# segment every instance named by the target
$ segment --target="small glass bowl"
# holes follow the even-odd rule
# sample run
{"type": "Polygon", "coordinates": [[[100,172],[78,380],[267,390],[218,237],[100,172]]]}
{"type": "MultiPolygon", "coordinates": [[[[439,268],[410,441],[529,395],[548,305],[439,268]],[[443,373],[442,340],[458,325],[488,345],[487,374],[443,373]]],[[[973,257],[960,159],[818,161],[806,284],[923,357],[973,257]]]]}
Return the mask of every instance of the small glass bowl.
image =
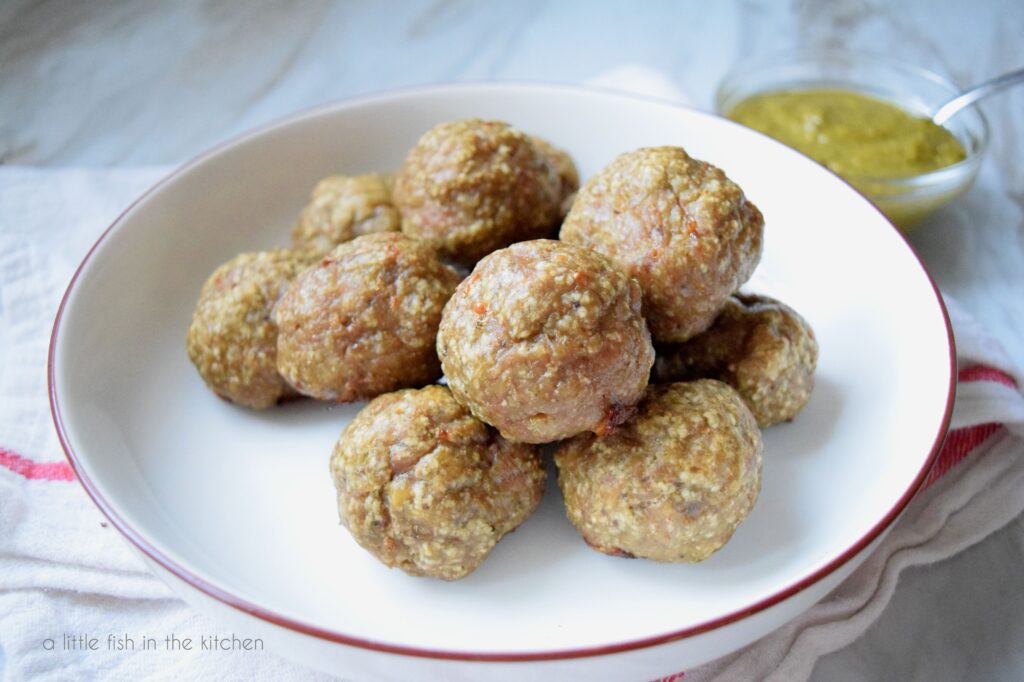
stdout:
{"type": "MultiPolygon", "coordinates": [[[[917,115],[928,117],[942,104],[961,92],[951,82],[927,70],[897,61],[865,54],[831,50],[810,50],[745,61],[733,68],[721,81],[716,93],[715,104],[717,113],[726,117],[739,102],[754,95],[780,91],[831,89],[852,91],[889,101],[917,115]]],[[[945,126],[965,148],[966,156],[964,160],[945,168],[913,176],[894,178],[847,175],[843,178],[868,197],[901,229],[909,230],[934,211],[968,189],[976,179],[989,136],[988,123],[976,107],[958,113],[945,126]]]]}

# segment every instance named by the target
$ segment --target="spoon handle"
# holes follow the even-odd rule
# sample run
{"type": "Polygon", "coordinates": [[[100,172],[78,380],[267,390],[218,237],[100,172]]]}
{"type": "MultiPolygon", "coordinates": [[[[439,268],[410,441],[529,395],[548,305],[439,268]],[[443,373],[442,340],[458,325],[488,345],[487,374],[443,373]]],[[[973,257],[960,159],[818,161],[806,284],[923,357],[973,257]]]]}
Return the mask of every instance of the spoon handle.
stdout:
{"type": "Polygon", "coordinates": [[[999,76],[975,86],[946,102],[938,108],[932,116],[932,121],[941,126],[950,118],[964,108],[983,98],[1017,84],[1024,83],[1024,69],[1019,69],[999,76]]]}

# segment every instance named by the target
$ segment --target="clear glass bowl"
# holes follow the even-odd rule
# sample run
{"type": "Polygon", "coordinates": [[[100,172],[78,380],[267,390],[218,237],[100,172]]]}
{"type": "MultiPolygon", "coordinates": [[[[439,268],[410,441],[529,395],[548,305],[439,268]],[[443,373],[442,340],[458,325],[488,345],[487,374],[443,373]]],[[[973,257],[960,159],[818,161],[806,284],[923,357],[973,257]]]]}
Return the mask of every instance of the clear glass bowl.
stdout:
{"type": "MultiPolygon", "coordinates": [[[[940,76],[922,68],[873,55],[831,50],[810,50],[748,60],[734,67],[720,82],[715,99],[716,112],[726,117],[739,102],[754,95],[772,92],[817,89],[837,89],[853,91],[890,101],[913,113],[927,117],[940,105],[960,92],[959,88],[940,76]]],[[[963,146],[966,152],[965,159],[951,166],[918,175],[896,178],[847,175],[843,178],[868,197],[901,229],[907,230],[915,226],[925,217],[968,189],[976,178],[989,139],[988,123],[976,107],[961,112],[946,123],[946,127],[963,146]]]]}

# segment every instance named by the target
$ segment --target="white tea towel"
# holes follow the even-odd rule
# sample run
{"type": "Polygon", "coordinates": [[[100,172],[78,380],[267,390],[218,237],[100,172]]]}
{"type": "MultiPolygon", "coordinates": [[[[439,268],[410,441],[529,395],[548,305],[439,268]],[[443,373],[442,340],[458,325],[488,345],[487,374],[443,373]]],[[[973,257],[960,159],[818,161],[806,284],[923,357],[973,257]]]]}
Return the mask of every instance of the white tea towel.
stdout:
{"type": "MultiPolygon", "coordinates": [[[[108,636],[131,638],[138,648],[141,638],[192,637],[229,634],[222,626],[194,613],[147,572],[91,503],[65,464],[50,421],[45,384],[45,361],[50,328],[59,300],[76,264],[106,225],[162,172],[161,168],[130,171],[43,171],[0,167],[0,406],[0,645],[6,656],[4,680],[125,679],[326,679],[269,652],[112,651],[108,636]],[[81,637],[99,637],[96,651],[81,650],[81,637]]],[[[792,623],[739,653],[687,673],[685,679],[805,679],[818,657],[855,639],[880,613],[892,594],[898,573],[907,566],[939,560],[977,542],[1022,512],[1024,400],[1013,384],[1021,381],[992,342],[953,302],[949,302],[962,362],[954,423],[959,430],[952,433],[941,456],[949,471],[915,501],[875,554],[838,590],[792,623]]]]}

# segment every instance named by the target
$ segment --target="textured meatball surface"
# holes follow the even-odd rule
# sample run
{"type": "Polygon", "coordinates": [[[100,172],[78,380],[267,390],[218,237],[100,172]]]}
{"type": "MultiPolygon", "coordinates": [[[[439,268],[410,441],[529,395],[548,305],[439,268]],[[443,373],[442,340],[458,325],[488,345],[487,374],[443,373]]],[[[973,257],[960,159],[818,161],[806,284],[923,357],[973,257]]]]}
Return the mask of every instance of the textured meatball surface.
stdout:
{"type": "Polygon", "coordinates": [[[209,388],[221,397],[241,405],[257,409],[266,409],[293,392],[279,374],[276,365],[277,328],[271,319],[271,311],[282,293],[295,276],[305,267],[306,261],[296,253],[284,249],[271,251],[241,254],[219,267],[204,284],[187,333],[186,348],[190,359],[209,388]]]}
{"type": "Polygon", "coordinates": [[[752,509],[761,488],[762,439],[753,416],[735,391],[725,384],[711,379],[650,387],[635,417],[605,439],[584,433],[562,444],[555,455],[568,518],[592,548],[611,555],[647,558],[663,562],[701,562],[723,546],[752,509]]]}
{"type": "Polygon", "coordinates": [[[597,253],[549,239],[518,243],[483,258],[468,278],[462,282],[444,310],[438,337],[438,351],[452,394],[475,414],[511,440],[535,443],[552,442],[587,430],[605,434],[628,417],[645,389],[654,357],[650,336],[641,313],[642,297],[638,284],[597,253]]]}
{"type": "Polygon", "coordinates": [[[503,536],[518,526],[536,509],[542,497],[546,473],[535,446],[509,442],[473,416],[453,398],[447,388],[435,385],[419,390],[408,389],[380,396],[368,404],[342,432],[329,463],[337,491],[340,518],[358,543],[387,565],[414,575],[425,575],[450,580],[461,578],[475,569],[503,536]]]}
{"type": "Polygon", "coordinates": [[[278,328],[277,363],[280,374],[300,393],[321,399],[344,402],[367,399],[394,389],[429,384],[441,375],[435,348],[436,334],[443,307],[460,279],[454,269],[442,263],[430,247],[398,233],[379,233],[360,237],[341,245],[295,279],[282,296],[273,312],[278,328]]]}
{"type": "Polygon", "coordinates": [[[412,149],[396,175],[393,200],[401,212],[403,232],[428,243],[450,259],[470,267],[486,254],[515,242],[546,236],[558,225],[562,195],[562,181],[557,170],[527,135],[502,122],[469,119],[437,125],[426,133],[412,149]]]}
{"type": "Polygon", "coordinates": [[[757,208],[746,199],[741,189],[714,165],[692,158],[680,147],[645,148],[620,155],[582,186],[562,227],[560,239],[589,247],[603,254],[640,282],[644,295],[644,312],[656,342],[682,342],[708,328],[730,295],[751,276],[759,261],[762,249],[763,217],[757,208]]]}
{"type": "Polygon", "coordinates": [[[568,213],[579,187],[579,174],[574,162],[568,153],[535,136],[531,136],[531,140],[540,152],[550,167],[552,167],[558,175],[560,183],[559,206],[560,220],[568,213]]]}
{"type": "Polygon", "coordinates": [[[320,181],[313,190],[310,201],[303,209],[292,231],[293,248],[306,250],[314,257],[324,256],[338,245],[365,234],[398,231],[400,227],[400,214],[391,201],[391,189],[392,179],[389,175],[368,174],[356,176],[331,176],[320,181]]]}
{"type": "Polygon", "coordinates": [[[793,419],[810,400],[818,354],[818,345],[812,328],[795,310],[771,297],[757,295],[738,295],[730,298],[710,329],[684,343],[658,347],[654,373],[655,380],[660,382],[712,378],[726,382],[739,392],[762,428],[793,419]]]}

